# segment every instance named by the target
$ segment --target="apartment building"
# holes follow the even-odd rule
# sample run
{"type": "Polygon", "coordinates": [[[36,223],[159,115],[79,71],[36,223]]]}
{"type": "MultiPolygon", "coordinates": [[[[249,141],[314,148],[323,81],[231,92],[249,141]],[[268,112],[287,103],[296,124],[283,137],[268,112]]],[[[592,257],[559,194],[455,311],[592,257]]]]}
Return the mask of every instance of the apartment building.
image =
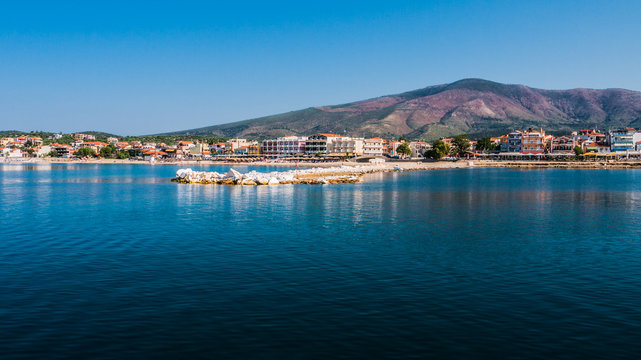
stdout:
{"type": "Polygon", "coordinates": [[[366,139],[364,141],[363,155],[368,156],[382,156],[386,153],[385,148],[386,141],[379,137],[374,138],[366,139]]]}

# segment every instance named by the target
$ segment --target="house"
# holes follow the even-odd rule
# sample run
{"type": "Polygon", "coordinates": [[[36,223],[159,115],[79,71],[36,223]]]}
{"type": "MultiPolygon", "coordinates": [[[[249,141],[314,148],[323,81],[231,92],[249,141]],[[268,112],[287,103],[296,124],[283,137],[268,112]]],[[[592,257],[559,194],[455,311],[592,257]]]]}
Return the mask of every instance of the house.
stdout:
{"type": "Polygon", "coordinates": [[[248,148],[250,147],[246,146],[241,146],[239,147],[238,147],[233,150],[234,152],[234,154],[241,155],[248,155],[249,151],[248,148]]]}
{"type": "Polygon", "coordinates": [[[576,137],[563,136],[559,137],[552,138],[551,145],[551,153],[556,154],[561,154],[565,153],[569,154],[574,152],[574,147],[579,144],[575,138],[576,137]]]}
{"type": "Polygon", "coordinates": [[[59,157],[64,158],[68,158],[72,156],[73,154],[73,149],[71,145],[54,143],[50,145],[52,149],[53,150],[57,152],[59,157]]]}
{"type": "Polygon", "coordinates": [[[216,143],[211,145],[210,146],[210,151],[217,154],[224,153],[225,151],[225,143],[216,143]]]}
{"type": "Polygon", "coordinates": [[[238,138],[234,139],[231,139],[225,142],[225,151],[228,153],[235,153],[235,149],[249,145],[248,141],[245,139],[238,138]]]}
{"type": "Polygon", "coordinates": [[[22,150],[21,150],[17,148],[10,149],[8,156],[10,158],[20,158],[24,156],[22,155],[27,153],[23,153],[22,150]]]}
{"type": "Polygon", "coordinates": [[[95,136],[90,134],[76,133],[77,134],[73,134],[75,139],[85,140],[94,140],[96,139],[95,136]]]}
{"type": "Polygon", "coordinates": [[[119,150],[128,150],[132,148],[130,144],[126,142],[117,142],[113,145],[119,150]]]}
{"type": "Polygon", "coordinates": [[[103,142],[81,142],[79,146],[80,148],[87,147],[91,148],[97,153],[99,153],[102,148],[106,146],[108,146],[109,145],[103,142]]]}
{"type": "Polygon", "coordinates": [[[53,149],[50,145],[44,145],[46,146],[41,146],[34,149],[35,151],[35,156],[39,157],[43,157],[49,154],[53,149]]]}
{"type": "Polygon", "coordinates": [[[392,141],[388,143],[387,150],[387,154],[392,157],[395,157],[400,155],[397,153],[397,149],[399,145],[400,146],[402,142],[398,141],[392,141]]]}
{"type": "Polygon", "coordinates": [[[248,155],[255,156],[259,155],[260,153],[260,148],[257,142],[252,142],[247,145],[247,151],[248,155]]]}
{"type": "Polygon", "coordinates": [[[432,146],[425,142],[410,142],[409,145],[411,152],[411,157],[423,157],[425,152],[431,148],[431,147],[432,146]]]}
{"type": "Polygon", "coordinates": [[[112,137],[108,137],[107,140],[108,143],[116,143],[118,142],[118,138],[112,137]]]}
{"type": "Polygon", "coordinates": [[[513,131],[507,135],[507,137],[504,142],[501,143],[501,152],[520,153],[522,149],[523,132],[519,131],[513,131]]]}
{"type": "Polygon", "coordinates": [[[599,132],[598,130],[594,129],[583,129],[574,135],[574,136],[576,140],[586,141],[591,142],[606,142],[607,138],[607,136],[599,132]]]}

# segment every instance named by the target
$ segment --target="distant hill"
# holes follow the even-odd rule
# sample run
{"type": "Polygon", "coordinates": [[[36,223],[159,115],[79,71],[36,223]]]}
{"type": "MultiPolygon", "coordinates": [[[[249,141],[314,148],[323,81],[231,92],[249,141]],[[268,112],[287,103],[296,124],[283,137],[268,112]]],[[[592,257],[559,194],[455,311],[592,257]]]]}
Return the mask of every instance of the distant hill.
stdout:
{"type": "Polygon", "coordinates": [[[465,79],[449,84],[432,86],[399,94],[339,105],[316,107],[248,120],[176,132],[170,134],[206,135],[231,137],[266,138],[293,134],[304,135],[319,132],[347,133],[353,136],[404,136],[410,138],[431,140],[439,137],[465,133],[475,137],[487,135],[498,135],[516,129],[532,127],[558,133],[572,131],[582,128],[597,128],[603,130],[619,127],[641,127],[641,92],[619,89],[603,89],[542,90],[520,85],[508,85],[480,79],[465,79]]]}

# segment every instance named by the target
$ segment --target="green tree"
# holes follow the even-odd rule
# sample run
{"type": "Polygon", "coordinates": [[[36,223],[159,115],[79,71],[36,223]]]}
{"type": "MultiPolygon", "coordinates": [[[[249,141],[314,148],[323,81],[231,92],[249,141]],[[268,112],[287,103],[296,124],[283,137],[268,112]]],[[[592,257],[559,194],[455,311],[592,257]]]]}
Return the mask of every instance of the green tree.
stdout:
{"type": "Polygon", "coordinates": [[[584,154],[584,152],[582,148],[583,147],[577,146],[575,146],[573,150],[574,150],[574,152],[577,157],[583,154],[584,154]]]}
{"type": "Polygon", "coordinates": [[[430,158],[435,160],[439,160],[450,153],[450,148],[448,144],[441,140],[435,140],[432,145],[431,149],[426,151],[424,155],[426,158],[430,158]]]}
{"type": "Polygon", "coordinates": [[[454,137],[452,141],[452,154],[459,157],[463,156],[470,148],[470,142],[468,137],[466,134],[462,134],[454,137]]]}
{"type": "Polygon", "coordinates": [[[83,147],[81,148],[75,152],[75,155],[82,157],[95,157],[96,155],[96,153],[92,148],[88,147],[83,147]]]}
{"type": "Polygon", "coordinates": [[[483,138],[482,138],[477,141],[476,150],[481,151],[491,151],[496,150],[496,146],[489,137],[485,137],[483,138]]]}
{"type": "Polygon", "coordinates": [[[120,159],[127,159],[131,156],[130,155],[128,151],[120,151],[119,153],[118,151],[117,158],[120,159]]]}
{"type": "Polygon", "coordinates": [[[47,157],[53,157],[55,158],[59,157],[59,153],[55,150],[50,151],[48,154],[44,155],[47,157]]]}
{"type": "Polygon", "coordinates": [[[116,152],[116,150],[114,146],[113,145],[109,145],[100,149],[100,156],[104,158],[111,158],[115,156],[116,152]]]}
{"type": "Polygon", "coordinates": [[[403,142],[397,147],[396,152],[400,155],[406,156],[410,156],[412,153],[408,143],[407,142],[403,142]]]}
{"type": "Polygon", "coordinates": [[[405,142],[409,141],[403,136],[400,136],[398,139],[399,142],[405,142]]]}
{"type": "Polygon", "coordinates": [[[33,144],[31,140],[27,140],[24,145],[25,148],[29,148],[33,147],[33,144]]]}

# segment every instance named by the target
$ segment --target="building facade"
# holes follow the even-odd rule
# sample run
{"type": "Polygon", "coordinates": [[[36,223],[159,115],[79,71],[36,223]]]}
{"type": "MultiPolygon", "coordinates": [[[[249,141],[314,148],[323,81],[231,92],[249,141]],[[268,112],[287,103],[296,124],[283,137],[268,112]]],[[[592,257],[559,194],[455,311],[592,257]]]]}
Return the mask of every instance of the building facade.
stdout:
{"type": "Polygon", "coordinates": [[[368,156],[383,156],[385,153],[385,145],[386,141],[382,138],[376,137],[377,138],[365,139],[364,142],[363,155],[368,156]]]}
{"type": "Polygon", "coordinates": [[[305,153],[309,155],[320,154],[318,153],[325,155],[329,154],[329,147],[335,138],[336,139],[340,135],[332,134],[320,133],[309,136],[306,142],[305,147],[305,153]]]}

